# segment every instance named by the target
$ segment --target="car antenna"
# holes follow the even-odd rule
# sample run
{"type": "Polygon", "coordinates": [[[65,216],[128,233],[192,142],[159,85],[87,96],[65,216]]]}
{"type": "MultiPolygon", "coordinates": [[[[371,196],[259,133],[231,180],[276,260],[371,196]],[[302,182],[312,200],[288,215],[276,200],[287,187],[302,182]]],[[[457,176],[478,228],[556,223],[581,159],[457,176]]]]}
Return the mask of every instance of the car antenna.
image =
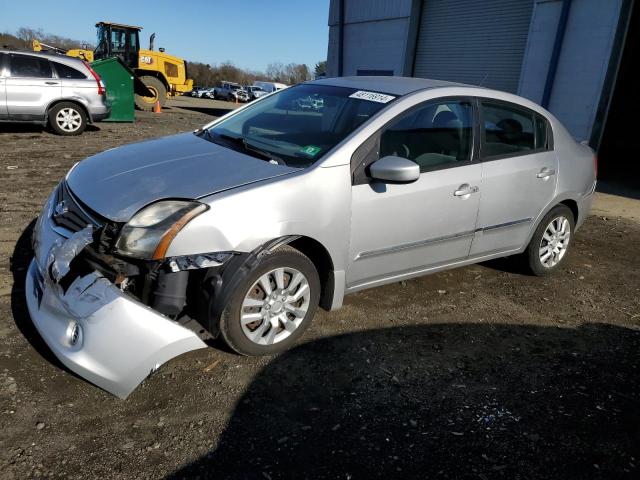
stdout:
{"type": "Polygon", "coordinates": [[[484,86],[484,84],[487,79],[489,75],[489,72],[487,72],[482,80],[479,85],[480,87],[484,86]]]}

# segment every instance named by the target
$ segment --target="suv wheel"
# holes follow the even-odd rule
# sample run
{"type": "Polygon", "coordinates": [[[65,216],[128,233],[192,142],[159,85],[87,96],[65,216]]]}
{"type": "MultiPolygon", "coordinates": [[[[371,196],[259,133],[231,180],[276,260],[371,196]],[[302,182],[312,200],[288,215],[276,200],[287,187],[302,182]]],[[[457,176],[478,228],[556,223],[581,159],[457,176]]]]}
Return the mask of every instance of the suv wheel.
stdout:
{"type": "Polygon", "coordinates": [[[50,110],[48,115],[49,119],[49,123],[54,132],[61,135],[79,135],[86,129],[87,119],[84,110],[75,103],[67,102],[63,102],[56,105],[50,110]]]}
{"type": "Polygon", "coordinates": [[[299,339],[311,322],[317,308],[320,292],[320,283],[318,274],[314,265],[307,257],[297,250],[284,245],[267,256],[240,282],[223,310],[219,323],[220,331],[225,342],[231,348],[242,355],[268,355],[278,353],[287,349],[299,339]]]}
{"type": "Polygon", "coordinates": [[[528,247],[526,252],[530,269],[536,276],[544,276],[552,273],[561,265],[565,258],[569,248],[571,236],[575,225],[575,220],[572,211],[564,205],[558,205],[548,212],[539,224],[528,247]]]}

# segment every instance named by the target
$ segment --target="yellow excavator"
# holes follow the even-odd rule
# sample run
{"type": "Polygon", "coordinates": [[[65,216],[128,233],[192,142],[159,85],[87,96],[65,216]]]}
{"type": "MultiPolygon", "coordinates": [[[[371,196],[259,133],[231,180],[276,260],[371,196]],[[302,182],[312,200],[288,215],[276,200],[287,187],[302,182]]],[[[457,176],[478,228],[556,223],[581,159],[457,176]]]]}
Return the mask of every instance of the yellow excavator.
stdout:
{"type": "Polygon", "coordinates": [[[115,57],[119,58],[121,62],[133,72],[134,78],[135,106],[142,110],[152,110],[157,100],[164,107],[167,97],[192,90],[193,80],[188,78],[187,63],[184,59],[165,53],[164,48],[154,49],[155,33],[151,35],[149,49],[140,48],[139,34],[143,27],[106,22],[96,23],[98,44],[95,50],[81,49],[64,50],[40,42],[34,38],[32,46],[34,51],[51,50],[70,56],[77,57],[89,62],[115,57]]]}

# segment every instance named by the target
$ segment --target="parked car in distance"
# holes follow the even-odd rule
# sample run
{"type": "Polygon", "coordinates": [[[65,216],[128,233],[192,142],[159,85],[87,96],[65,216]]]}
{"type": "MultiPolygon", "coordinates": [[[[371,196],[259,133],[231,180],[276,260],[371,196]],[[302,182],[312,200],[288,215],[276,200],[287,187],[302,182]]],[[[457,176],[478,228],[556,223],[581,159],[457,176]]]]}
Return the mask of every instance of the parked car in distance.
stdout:
{"type": "Polygon", "coordinates": [[[564,265],[575,232],[587,218],[596,184],[595,155],[589,147],[576,142],[552,114],[529,100],[504,92],[434,80],[394,77],[344,77],[318,80],[293,86],[225,115],[196,131],[114,148],[81,161],[72,168],[50,196],[33,231],[35,257],[28,270],[25,293],[33,323],[56,356],[72,371],[118,396],[126,397],[148,374],[176,355],[205,346],[199,335],[205,330],[242,355],[276,354],[292,346],[309,326],[318,306],[331,311],[342,305],[345,294],[494,258],[522,254],[534,275],[548,275],[564,265]],[[301,111],[293,106],[310,98],[322,101],[323,108],[301,111]]]}
{"type": "Polygon", "coordinates": [[[228,82],[224,81],[218,86],[214,88],[214,98],[219,99],[225,100],[229,100],[233,101],[236,97],[235,93],[242,89],[241,85],[233,82],[228,82]]]}
{"type": "Polygon", "coordinates": [[[214,99],[215,97],[215,89],[214,87],[210,87],[212,88],[203,89],[201,93],[201,97],[204,98],[214,99]]]}
{"type": "Polygon", "coordinates": [[[200,98],[213,98],[213,92],[214,88],[212,87],[200,87],[197,89],[192,90],[191,94],[193,97],[200,98]]]}
{"type": "Polygon", "coordinates": [[[204,89],[203,88],[203,87],[196,86],[198,87],[193,87],[193,88],[189,93],[190,96],[193,97],[198,97],[199,92],[204,89]]]}
{"type": "Polygon", "coordinates": [[[96,72],[85,62],[79,59],[61,55],[0,49],[0,122],[24,122],[48,125],[56,133],[62,135],[80,135],[88,124],[105,119],[110,115],[110,108],[106,99],[106,90],[104,84],[96,72]]]}
{"type": "Polygon", "coordinates": [[[262,87],[255,85],[251,85],[253,86],[249,86],[245,87],[246,92],[247,91],[249,98],[250,101],[261,97],[265,95],[269,92],[266,92],[262,87]]]}
{"type": "Polygon", "coordinates": [[[265,92],[270,93],[283,89],[287,88],[289,87],[285,84],[276,82],[258,81],[254,81],[254,85],[257,86],[261,87],[265,92]]]}
{"type": "Polygon", "coordinates": [[[249,93],[244,88],[240,88],[242,89],[232,91],[231,94],[233,100],[238,102],[242,102],[245,103],[251,100],[249,93]]]}

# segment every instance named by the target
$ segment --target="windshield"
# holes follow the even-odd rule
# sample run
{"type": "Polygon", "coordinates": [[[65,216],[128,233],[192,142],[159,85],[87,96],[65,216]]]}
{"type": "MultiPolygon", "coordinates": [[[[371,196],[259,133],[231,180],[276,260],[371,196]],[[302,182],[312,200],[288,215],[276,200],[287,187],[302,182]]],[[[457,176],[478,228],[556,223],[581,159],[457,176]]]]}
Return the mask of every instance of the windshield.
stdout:
{"type": "Polygon", "coordinates": [[[351,88],[309,84],[303,84],[286,89],[261,99],[232,117],[215,125],[208,130],[205,138],[218,143],[242,149],[247,153],[280,163],[295,167],[307,167],[320,159],[336,145],[395,98],[394,96],[362,91],[351,88]]]}
{"type": "Polygon", "coordinates": [[[107,30],[103,25],[99,25],[97,29],[97,46],[93,53],[96,58],[101,58],[107,55],[107,30]]]}

